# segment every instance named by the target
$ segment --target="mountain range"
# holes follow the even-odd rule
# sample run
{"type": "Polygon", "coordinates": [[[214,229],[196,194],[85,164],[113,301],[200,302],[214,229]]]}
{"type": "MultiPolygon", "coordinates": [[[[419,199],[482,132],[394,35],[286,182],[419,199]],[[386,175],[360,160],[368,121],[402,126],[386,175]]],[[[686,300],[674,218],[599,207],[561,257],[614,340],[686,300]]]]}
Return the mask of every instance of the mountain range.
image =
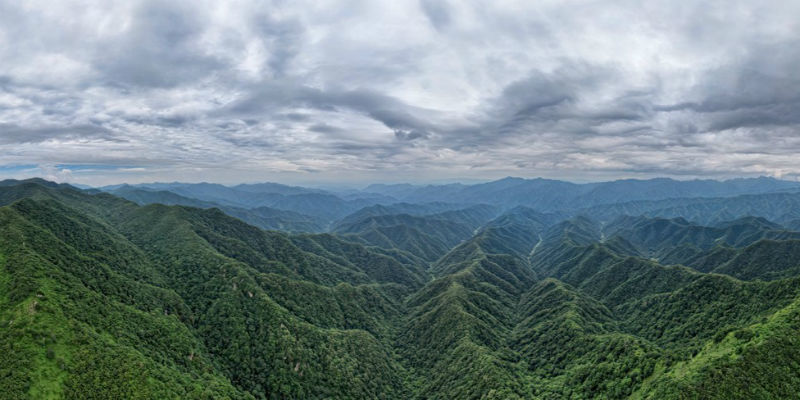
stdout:
{"type": "Polygon", "coordinates": [[[361,190],[330,191],[269,183],[232,186],[176,183],[112,186],[88,190],[38,179],[0,182],[0,377],[0,392],[7,398],[142,398],[299,399],[314,398],[453,399],[716,399],[794,398],[800,387],[800,183],[765,178],[721,181],[630,180],[585,184],[539,179],[508,178],[478,185],[371,185],[361,190]]]}

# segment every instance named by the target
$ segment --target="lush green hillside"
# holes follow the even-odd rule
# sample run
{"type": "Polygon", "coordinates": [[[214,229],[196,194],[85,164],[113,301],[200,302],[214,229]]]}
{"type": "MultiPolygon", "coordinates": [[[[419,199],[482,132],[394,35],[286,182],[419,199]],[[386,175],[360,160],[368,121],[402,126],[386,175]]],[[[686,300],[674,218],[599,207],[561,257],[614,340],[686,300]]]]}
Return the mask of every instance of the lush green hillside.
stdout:
{"type": "Polygon", "coordinates": [[[345,236],[350,240],[387,249],[400,249],[428,261],[436,261],[456,245],[471,237],[473,233],[496,215],[496,208],[489,206],[476,206],[439,212],[429,213],[431,211],[452,208],[452,205],[442,204],[431,204],[419,206],[414,214],[396,213],[401,210],[412,211],[414,206],[409,204],[396,204],[389,206],[374,206],[365,208],[345,218],[337,223],[334,232],[345,236]]]}
{"type": "MultiPolygon", "coordinates": [[[[399,278],[355,264],[344,265],[299,249],[284,235],[264,232],[214,211],[153,205],[142,207],[104,196],[87,196],[73,190],[55,191],[43,188],[16,188],[17,196],[35,192],[38,200],[23,199],[3,209],[3,325],[10,328],[3,331],[3,387],[10,393],[38,398],[41,393],[86,398],[93,393],[103,398],[114,397],[148,398],[223,397],[323,397],[338,394],[354,397],[399,396],[405,391],[398,364],[386,348],[387,324],[403,310],[400,299],[409,288],[401,282],[424,279],[417,275],[399,278]],[[321,321],[309,317],[316,314],[297,310],[297,303],[307,308],[312,299],[329,310],[321,321]],[[74,199],[82,202],[85,210],[108,209],[108,214],[81,212],[66,205],[74,199]],[[330,304],[339,298],[340,314],[331,312],[330,304]],[[287,289],[293,285],[304,287],[304,291],[287,289]]],[[[397,261],[387,269],[407,267],[397,261]]]]}
{"type": "Polygon", "coordinates": [[[691,223],[681,217],[672,219],[622,216],[603,227],[603,233],[608,237],[619,236],[635,246],[640,254],[661,260],[666,263],[680,263],[716,246],[744,247],[763,239],[779,240],[800,239],[800,232],[787,231],[781,226],[760,218],[749,217],[720,223],[715,226],[704,226],[691,223]]]}
{"type": "MultiPolygon", "coordinates": [[[[341,233],[295,235],[259,229],[214,208],[158,204],[142,205],[107,194],[36,180],[0,182],[0,392],[3,398],[281,399],[330,398],[441,399],[711,399],[790,398],[800,391],[800,245],[793,233],[763,219],[750,218],[703,226],[679,219],[621,218],[605,226],[588,217],[571,218],[518,206],[496,217],[493,207],[457,208],[413,215],[384,212],[393,208],[371,208],[337,226],[341,233]],[[682,260],[684,265],[665,265],[654,258],[682,260]]],[[[237,191],[258,194],[275,189],[285,196],[321,194],[270,185],[239,187],[237,191]]],[[[199,186],[191,189],[213,192],[224,188],[199,186]]]]}
{"type": "Polygon", "coordinates": [[[457,244],[471,236],[473,231],[468,225],[461,223],[433,217],[418,217],[405,214],[398,215],[385,215],[368,217],[351,224],[338,226],[336,232],[352,240],[388,249],[394,248],[403,250],[429,261],[435,261],[457,244]]]}
{"type": "Polygon", "coordinates": [[[745,280],[772,280],[786,278],[800,275],[800,240],[761,240],[737,252],[726,262],[718,264],[711,272],[726,274],[745,280]]]}
{"type": "Polygon", "coordinates": [[[661,369],[631,398],[640,399],[671,399],[694,398],[723,399],[746,399],[765,398],[785,399],[797,397],[797,389],[800,384],[800,377],[797,372],[800,367],[800,309],[796,300],[784,308],[753,324],[730,330],[720,330],[714,340],[705,344],[701,350],[691,359],[682,361],[667,369],[661,369]]]}
{"type": "Polygon", "coordinates": [[[194,318],[192,311],[174,291],[161,288],[162,279],[140,251],[115,235],[104,232],[104,225],[86,222],[85,215],[65,212],[57,202],[25,200],[0,210],[0,251],[3,267],[0,273],[3,291],[0,338],[2,391],[7,398],[159,398],[249,397],[244,391],[235,388],[227,377],[219,373],[203,341],[189,326],[194,318]],[[43,219],[47,221],[48,227],[37,223],[43,219]],[[100,254],[91,254],[92,248],[100,254]]]}

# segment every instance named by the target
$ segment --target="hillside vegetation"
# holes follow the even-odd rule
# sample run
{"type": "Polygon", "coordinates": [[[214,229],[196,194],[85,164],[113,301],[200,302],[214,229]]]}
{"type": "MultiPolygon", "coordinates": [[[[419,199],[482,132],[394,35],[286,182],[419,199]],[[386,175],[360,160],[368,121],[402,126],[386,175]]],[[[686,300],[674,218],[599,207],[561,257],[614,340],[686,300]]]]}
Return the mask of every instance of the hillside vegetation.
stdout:
{"type": "MultiPolygon", "coordinates": [[[[2,398],[137,399],[760,399],[794,398],[800,388],[800,234],[761,217],[732,218],[703,225],[683,217],[621,216],[608,220],[526,207],[460,206],[453,203],[428,203],[415,212],[411,205],[370,206],[347,216],[344,211],[314,212],[318,222],[342,215],[331,233],[291,233],[267,230],[231,216],[240,206],[184,196],[221,197],[225,190],[215,186],[182,187],[182,193],[161,193],[162,188],[115,188],[133,200],[33,179],[0,183],[0,393],[2,398]]],[[[264,190],[281,190],[280,196],[318,198],[326,194],[294,187],[247,185],[234,188],[252,206],[264,190]]],[[[387,196],[433,198],[429,188],[375,187],[387,196]]],[[[612,202],[608,187],[579,187],[574,196],[595,195],[612,202]]],[[[483,199],[486,188],[453,187],[446,189],[483,199]]],[[[511,180],[504,186],[524,196],[530,184],[511,180]]],[[[306,217],[280,213],[296,223],[306,217]]],[[[738,192],[725,192],[734,203],[738,192]]]]}

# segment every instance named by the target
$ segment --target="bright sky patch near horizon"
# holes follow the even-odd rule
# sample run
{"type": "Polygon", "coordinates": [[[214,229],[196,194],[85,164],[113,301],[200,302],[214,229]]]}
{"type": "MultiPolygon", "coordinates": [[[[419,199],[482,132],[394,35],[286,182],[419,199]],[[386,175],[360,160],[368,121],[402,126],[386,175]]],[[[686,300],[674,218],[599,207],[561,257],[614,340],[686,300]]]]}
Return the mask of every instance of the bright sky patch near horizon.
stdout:
{"type": "Polygon", "coordinates": [[[718,178],[765,175],[794,180],[800,175],[800,1],[408,1],[386,2],[358,1],[0,1],[0,178],[43,177],[60,181],[96,184],[154,181],[279,182],[428,182],[452,179],[491,179],[508,175],[583,180],[662,176],[718,178]]]}

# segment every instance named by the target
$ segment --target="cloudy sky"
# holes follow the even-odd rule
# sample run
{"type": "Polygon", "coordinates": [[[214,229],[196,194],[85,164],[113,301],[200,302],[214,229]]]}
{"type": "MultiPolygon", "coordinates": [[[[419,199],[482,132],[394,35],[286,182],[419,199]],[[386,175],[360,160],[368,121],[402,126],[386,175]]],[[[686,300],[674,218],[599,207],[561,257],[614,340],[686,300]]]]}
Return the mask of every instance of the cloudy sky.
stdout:
{"type": "Polygon", "coordinates": [[[716,178],[767,175],[796,180],[800,173],[800,1],[434,1],[78,1],[0,0],[0,178],[36,175],[58,180],[95,184],[165,180],[234,182],[275,181],[292,183],[429,181],[541,176],[579,181],[632,177],[716,178]]]}

